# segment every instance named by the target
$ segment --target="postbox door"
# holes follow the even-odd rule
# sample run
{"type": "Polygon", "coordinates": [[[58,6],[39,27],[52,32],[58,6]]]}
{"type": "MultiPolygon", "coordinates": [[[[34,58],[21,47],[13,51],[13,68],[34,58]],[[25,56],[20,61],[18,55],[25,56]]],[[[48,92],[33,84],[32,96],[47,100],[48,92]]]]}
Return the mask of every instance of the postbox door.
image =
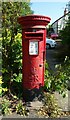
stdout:
{"type": "Polygon", "coordinates": [[[34,40],[30,40],[29,43],[29,62],[30,60],[29,64],[28,68],[29,67],[28,79],[29,81],[28,82],[28,86],[31,88],[38,88],[44,85],[44,41],[34,40]]]}
{"type": "Polygon", "coordinates": [[[23,87],[27,89],[39,88],[44,85],[44,40],[34,39],[29,39],[31,40],[27,40],[23,41],[23,87]]]}

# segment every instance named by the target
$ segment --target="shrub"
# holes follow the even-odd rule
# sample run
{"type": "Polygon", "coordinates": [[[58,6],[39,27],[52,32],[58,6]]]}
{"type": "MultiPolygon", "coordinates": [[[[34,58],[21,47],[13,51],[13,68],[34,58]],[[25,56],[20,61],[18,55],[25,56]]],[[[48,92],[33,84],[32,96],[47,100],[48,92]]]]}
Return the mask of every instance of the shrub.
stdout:
{"type": "Polygon", "coordinates": [[[68,83],[70,80],[70,60],[66,55],[66,57],[63,64],[60,64],[55,66],[57,69],[56,73],[51,72],[48,68],[47,62],[46,64],[45,77],[45,83],[44,88],[45,90],[50,92],[57,91],[63,95],[61,96],[65,97],[66,93],[67,88],[68,90],[68,83]]]}
{"type": "Polygon", "coordinates": [[[1,96],[7,91],[8,91],[7,87],[5,88],[2,87],[3,82],[2,81],[2,76],[0,76],[0,96],[1,96]]]}

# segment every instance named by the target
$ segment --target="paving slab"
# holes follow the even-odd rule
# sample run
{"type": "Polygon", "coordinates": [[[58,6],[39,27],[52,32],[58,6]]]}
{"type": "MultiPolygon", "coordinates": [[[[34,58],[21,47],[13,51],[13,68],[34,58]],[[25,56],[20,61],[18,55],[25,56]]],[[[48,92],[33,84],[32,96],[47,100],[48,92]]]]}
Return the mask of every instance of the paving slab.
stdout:
{"type": "Polygon", "coordinates": [[[70,91],[66,91],[66,97],[64,98],[63,99],[62,95],[57,92],[54,93],[54,95],[56,99],[58,102],[59,107],[63,110],[61,111],[70,111],[70,91]]]}

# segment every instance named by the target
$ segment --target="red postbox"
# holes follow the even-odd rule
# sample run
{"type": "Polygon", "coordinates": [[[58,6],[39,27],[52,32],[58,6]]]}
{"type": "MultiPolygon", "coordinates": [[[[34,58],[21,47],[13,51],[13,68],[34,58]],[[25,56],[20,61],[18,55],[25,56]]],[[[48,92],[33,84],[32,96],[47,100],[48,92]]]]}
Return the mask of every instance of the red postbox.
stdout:
{"type": "Polygon", "coordinates": [[[45,16],[37,15],[31,15],[29,16],[22,16],[18,18],[19,25],[20,23],[22,27],[22,44],[23,60],[23,70],[22,68],[23,76],[23,84],[24,94],[24,98],[28,99],[28,98],[32,99],[31,98],[30,94],[31,95],[30,91],[32,92],[33,96],[36,96],[36,92],[37,94],[39,89],[40,91],[40,88],[44,86],[44,63],[45,59],[46,43],[46,25],[50,22],[50,18],[45,16]]]}

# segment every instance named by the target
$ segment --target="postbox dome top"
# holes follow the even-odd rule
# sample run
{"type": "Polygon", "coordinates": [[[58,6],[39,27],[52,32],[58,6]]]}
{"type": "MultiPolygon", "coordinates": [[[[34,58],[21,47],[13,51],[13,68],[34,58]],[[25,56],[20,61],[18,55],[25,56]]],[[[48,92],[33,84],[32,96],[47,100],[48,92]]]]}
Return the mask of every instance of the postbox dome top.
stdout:
{"type": "Polygon", "coordinates": [[[45,26],[50,22],[51,18],[46,16],[40,15],[29,15],[25,16],[20,16],[18,19],[18,23],[22,25],[22,27],[25,26],[23,27],[29,26],[34,26],[39,25],[43,26],[41,25],[45,26]]]}

